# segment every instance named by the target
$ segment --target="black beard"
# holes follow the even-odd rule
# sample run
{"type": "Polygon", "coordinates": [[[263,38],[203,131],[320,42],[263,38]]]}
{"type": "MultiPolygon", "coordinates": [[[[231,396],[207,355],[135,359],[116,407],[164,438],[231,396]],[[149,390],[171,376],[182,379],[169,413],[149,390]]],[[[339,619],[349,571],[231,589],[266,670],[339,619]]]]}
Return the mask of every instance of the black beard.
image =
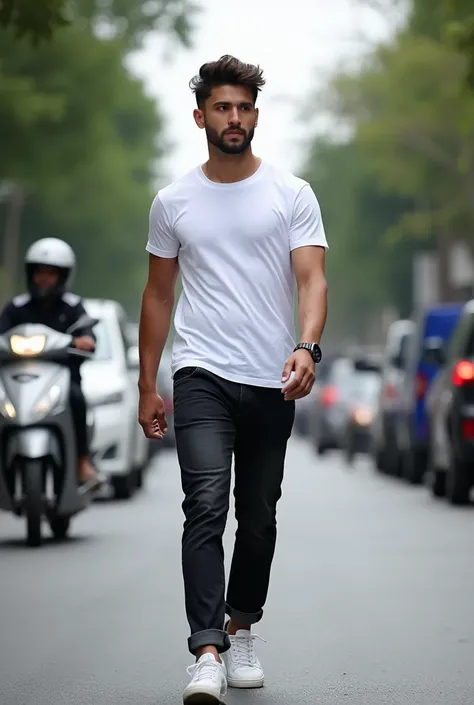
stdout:
{"type": "Polygon", "coordinates": [[[225,141],[225,132],[220,135],[215,130],[207,126],[205,129],[208,142],[225,154],[234,155],[238,155],[244,153],[249,147],[253,139],[255,129],[253,128],[246,133],[243,141],[238,144],[233,144],[225,141]]]}

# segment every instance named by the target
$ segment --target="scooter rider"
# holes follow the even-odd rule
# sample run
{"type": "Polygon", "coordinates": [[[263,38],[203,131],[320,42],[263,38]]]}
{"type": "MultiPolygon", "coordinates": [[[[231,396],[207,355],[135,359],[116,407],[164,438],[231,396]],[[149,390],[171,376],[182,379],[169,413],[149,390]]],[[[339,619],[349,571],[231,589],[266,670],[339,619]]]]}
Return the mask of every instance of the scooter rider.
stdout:
{"type": "MultiPolygon", "coordinates": [[[[5,306],[0,315],[0,335],[16,326],[27,323],[43,324],[64,334],[70,326],[86,313],[80,297],[68,291],[75,270],[76,262],[74,251],[66,242],[55,238],[43,238],[34,243],[27,251],[25,259],[26,280],[28,293],[17,296],[5,306]]],[[[82,390],[80,369],[83,359],[71,357],[69,363],[71,374],[70,400],[76,433],[78,460],[78,480],[92,489],[98,489],[102,482],[90,462],[87,429],[87,410],[85,398],[82,390]]],[[[96,338],[91,328],[82,329],[74,341],[74,346],[80,350],[95,351],[96,338]]]]}

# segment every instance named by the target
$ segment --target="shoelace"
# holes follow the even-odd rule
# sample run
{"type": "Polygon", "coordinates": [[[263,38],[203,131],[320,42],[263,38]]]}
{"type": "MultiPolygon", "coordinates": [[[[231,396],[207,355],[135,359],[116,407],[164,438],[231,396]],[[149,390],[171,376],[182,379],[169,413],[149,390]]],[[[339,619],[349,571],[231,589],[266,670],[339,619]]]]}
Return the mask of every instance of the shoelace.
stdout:
{"type": "Polygon", "coordinates": [[[193,664],[187,668],[188,675],[192,676],[193,680],[200,681],[200,680],[209,679],[214,680],[218,675],[218,670],[222,667],[215,661],[211,660],[207,660],[202,662],[193,664]]]}
{"type": "Polygon", "coordinates": [[[249,636],[233,636],[231,640],[231,648],[239,667],[240,666],[244,666],[243,667],[256,665],[257,659],[255,652],[254,641],[257,639],[265,643],[264,639],[256,634],[252,634],[249,636]]]}

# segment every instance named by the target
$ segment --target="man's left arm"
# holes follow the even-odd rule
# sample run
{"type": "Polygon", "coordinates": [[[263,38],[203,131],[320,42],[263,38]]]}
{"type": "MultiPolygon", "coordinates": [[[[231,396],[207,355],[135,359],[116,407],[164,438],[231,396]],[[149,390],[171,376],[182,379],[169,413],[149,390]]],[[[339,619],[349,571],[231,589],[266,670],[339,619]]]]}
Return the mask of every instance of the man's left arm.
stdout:
{"type": "Polygon", "coordinates": [[[327,316],[327,284],[325,276],[325,260],[326,252],[324,248],[319,246],[306,246],[293,251],[292,260],[297,284],[300,337],[300,342],[320,343],[327,316]]]}
{"type": "MultiPolygon", "coordinates": [[[[306,184],[299,193],[295,203],[292,225],[290,232],[290,244],[292,265],[297,284],[300,334],[300,342],[311,343],[320,343],[327,316],[327,284],[325,274],[325,261],[327,242],[319,204],[310,186],[306,184]]],[[[315,364],[308,350],[301,349],[293,353],[287,361],[283,373],[282,382],[288,382],[291,372],[295,373],[293,378],[282,390],[287,400],[293,400],[305,397],[310,393],[314,382],[314,372],[315,364]]]]}

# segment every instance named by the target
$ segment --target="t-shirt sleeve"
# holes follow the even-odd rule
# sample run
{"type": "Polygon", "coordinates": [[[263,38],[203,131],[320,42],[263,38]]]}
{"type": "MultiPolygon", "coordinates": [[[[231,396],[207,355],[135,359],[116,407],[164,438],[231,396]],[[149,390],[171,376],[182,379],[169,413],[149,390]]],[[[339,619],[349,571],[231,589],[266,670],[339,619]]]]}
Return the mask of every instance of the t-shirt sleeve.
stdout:
{"type": "Polygon", "coordinates": [[[149,220],[149,229],[148,240],[146,250],[153,255],[165,258],[173,258],[177,257],[179,248],[179,242],[175,235],[167,213],[158,193],[155,198],[150,209],[149,220]]]}
{"type": "Polygon", "coordinates": [[[320,246],[328,249],[328,245],[327,241],[319,203],[310,185],[306,183],[300,190],[295,199],[290,230],[290,251],[305,246],[320,246]]]}

